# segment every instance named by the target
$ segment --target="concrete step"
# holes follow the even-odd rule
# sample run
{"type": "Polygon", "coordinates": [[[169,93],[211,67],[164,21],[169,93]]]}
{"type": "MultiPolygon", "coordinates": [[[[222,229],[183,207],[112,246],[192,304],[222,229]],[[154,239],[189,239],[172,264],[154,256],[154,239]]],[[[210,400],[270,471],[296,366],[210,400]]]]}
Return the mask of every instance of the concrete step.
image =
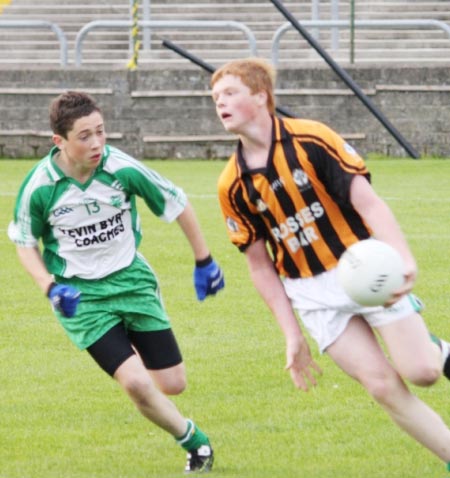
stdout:
{"type": "MultiPolygon", "coordinates": [[[[354,52],[356,60],[360,61],[367,58],[378,61],[382,58],[385,62],[388,55],[390,60],[399,59],[416,61],[433,57],[438,61],[448,62],[450,58],[450,48],[413,48],[409,47],[390,49],[373,46],[366,48],[356,48],[354,52]]],[[[194,47],[190,48],[189,52],[206,61],[211,59],[216,63],[231,59],[243,58],[250,55],[250,51],[243,48],[232,48],[222,49],[218,44],[215,48],[201,49],[194,47]]],[[[112,59],[125,59],[130,57],[127,46],[114,46],[104,50],[93,44],[92,48],[84,49],[82,55],[83,64],[97,60],[102,62],[112,59]]],[[[286,48],[279,51],[279,61],[321,58],[315,50],[311,49],[286,48]]],[[[164,59],[175,60],[180,59],[172,52],[165,49],[155,49],[148,51],[139,52],[139,62],[160,60],[164,59]]],[[[36,48],[31,48],[14,49],[14,58],[11,58],[11,49],[0,49],[0,60],[10,59],[20,61],[29,57],[36,62],[36,48]]],[[[59,49],[56,45],[52,48],[39,49],[39,61],[59,59],[59,49]]],[[[350,49],[342,47],[337,51],[327,50],[334,59],[348,59],[350,49]]],[[[269,52],[260,51],[260,57],[269,58],[269,52]]]]}
{"type": "MultiPolygon", "coordinates": [[[[378,67],[383,65],[387,68],[400,66],[407,67],[417,66],[419,64],[423,67],[433,67],[444,64],[448,64],[448,61],[443,61],[442,58],[430,56],[425,58],[403,58],[399,59],[386,57],[385,59],[381,60],[372,57],[368,58],[356,58],[356,65],[363,67],[370,66],[378,67]]],[[[0,72],[5,68],[24,69],[22,68],[37,70],[51,68],[60,69],[60,58],[44,59],[37,62],[35,57],[17,59],[11,58],[1,59],[0,72]]],[[[181,68],[192,71],[199,70],[196,66],[184,59],[169,59],[145,60],[138,61],[138,69],[145,70],[164,69],[168,71],[176,71],[181,68]]],[[[83,68],[87,70],[125,70],[128,63],[129,57],[121,59],[112,59],[106,58],[90,60],[90,59],[83,60],[83,68]]],[[[285,60],[281,59],[278,64],[278,68],[300,69],[319,68],[325,65],[324,61],[320,58],[314,58],[306,59],[298,58],[300,59],[285,60]]],[[[222,64],[236,59],[234,56],[229,58],[223,58],[220,62],[215,58],[204,58],[202,59],[217,68],[222,64]]],[[[352,66],[347,54],[347,58],[338,58],[334,60],[343,68],[348,68],[352,66]]]]}
{"type": "MultiPolygon", "coordinates": [[[[407,41],[412,43],[433,44],[441,42],[445,46],[448,42],[450,46],[450,38],[443,32],[439,30],[357,30],[355,36],[355,42],[387,41],[385,42],[407,41]]],[[[168,29],[159,31],[151,31],[151,38],[154,45],[161,44],[161,38],[167,38],[174,42],[184,42],[207,41],[211,42],[220,41],[224,48],[230,43],[237,42],[248,43],[241,32],[234,30],[222,31],[219,37],[217,31],[197,31],[186,29],[185,31],[168,29]]],[[[18,44],[46,41],[57,43],[57,38],[51,30],[43,29],[26,29],[20,30],[20,38],[11,37],[11,30],[0,29],[0,40],[18,44]]],[[[108,42],[128,42],[129,34],[127,30],[121,31],[93,30],[84,38],[83,45],[99,42],[100,44],[108,42]]],[[[305,42],[296,30],[289,30],[281,39],[280,44],[281,48],[290,43],[295,42],[300,49],[305,42]]],[[[270,48],[273,40],[273,32],[267,31],[256,32],[257,47],[265,49],[270,48]]],[[[329,42],[333,33],[327,30],[321,30],[318,36],[319,42],[329,42]]],[[[341,30],[338,37],[340,42],[350,42],[350,33],[346,30],[341,30]]],[[[67,32],[66,37],[69,45],[73,47],[77,32],[67,32]]],[[[142,30],[139,36],[142,37],[142,30]]]]}
{"type": "MultiPolygon", "coordinates": [[[[412,41],[406,40],[379,40],[360,40],[355,43],[355,51],[362,51],[367,50],[371,52],[380,51],[424,51],[428,52],[433,49],[436,53],[450,52],[450,42],[437,40],[433,41],[428,41],[416,40],[412,41]]],[[[192,53],[199,52],[207,52],[215,50],[240,51],[246,51],[250,52],[248,42],[240,40],[227,40],[227,46],[223,49],[223,40],[217,39],[213,40],[209,39],[193,40],[176,43],[192,53]]],[[[93,50],[102,50],[106,48],[117,49],[128,49],[128,43],[120,41],[85,42],[83,45],[83,53],[93,50]]],[[[314,51],[307,43],[296,41],[282,44],[278,52],[290,54],[296,51],[314,51]]],[[[329,41],[322,43],[322,47],[332,53],[342,50],[346,51],[350,49],[352,44],[347,40],[340,40],[338,49],[333,49],[329,41]]],[[[143,55],[156,51],[168,51],[162,45],[160,41],[151,43],[149,51],[141,49],[138,55],[143,55]]],[[[266,56],[271,54],[271,42],[258,42],[258,52],[260,56],[266,56]]],[[[31,50],[36,47],[54,49],[60,47],[54,42],[37,42],[32,46],[27,49],[31,50]]],[[[14,42],[9,43],[0,40],[0,45],[10,46],[11,49],[15,46],[14,42]]]]}
{"type": "MultiPolygon", "coordinates": [[[[61,8],[69,7],[74,4],[74,2],[70,0],[46,0],[43,2],[39,2],[39,3],[34,0],[12,0],[7,7],[16,6],[27,6],[33,8],[39,5],[48,7],[61,8]]],[[[125,0],[96,0],[95,3],[96,6],[107,6],[109,7],[113,5],[116,6],[129,7],[129,3],[125,0]]],[[[81,7],[89,3],[85,1],[81,1],[77,0],[75,4],[81,7]]]]}
{"type": "MultiPolygon", "coordinates": [[[[437,37],[450,39],[448,35],[442,30],[437,28],[416,28],[412,25],[410,29],[398,28],[358,28],[355,32],[356,38],[370,38],[374,36],[383,36],[396,38],[400,37],[421,38],[437,37]]],[[[188,27],[180,27],[176,29],[172,27],[155,27],[149,29],[153,33],[159,35],[173,35],[177,37],[181,35],[192,36],[207,34],[226,37],[230,35],[245,36],[240,30],[232,28],[217,28],[210,27],[195,29],[188,27]]],[[[276,30],[283,24],[275,21],[266,22],[257,20],[246,21],[245,25],[252,30],[257,39],[272,39],[276,30]]],[[[11,31],[20,33],[19,41],[23,41],[22,38],[26,39],[28,35],[54,35],[49,28],[23,27],[11,29],[0,29],[0,35],[11,36],[11,31]]],[[[104,26],[92,29],[85,38],[95,36],[129,36],[128,28],[110,28],[104,26]]],[[[61,28],[69,41],[74,40],[77,34],[84,24],[53,22],[61,28]]],[[[293,27],[285,32],[282,38],[290,36],[299,37],[299,34],[293,27]]],[[[320,37],[330,36],[332,29],[316,29],[320,37]]],[[[350,35],[350,29],[338,29],[339,35],[345,37],[350,35]]],[[[308,26],[308,31],[312,32],[314,28],[308,26]]]]}
{"type": "MultiPolygon", "coordinates": [[[[195,12],[184,11],[163,13],[154,11],[150,19],[154,21],[170,21],[174,20],[195,21],[236,21],[256,27],[266,25],[270,27],[279,26],[286,21],[281,15],[271,10],[239,12],[235,10],[217,12],[213,9],[195,12]]],[[[24,20],[30,19],[37,20],[43,20],[55,23],[64,30],[82,26],[92,21],[101,20],[131,20],[128,12],[87,12],[83,10],[69,14],[64,14],[60,12],[33,12],[27,11],[14,13],[5,10],[0,19],[5,21],[17,19],[24,20]]],[[[356,19],[361,20],[438,20],[446,22],[450,22],[450,11],[432,12],[415,11],[399,12],[386,12],[359,12],[356,19]]],[[[311,12],[292,11],[292,14],[300,21],[311,21],[311,12]]],[[[330,12],[323,12],[320,16],[320,20],[331,20],[330,12]]],[[[349,17],[349,13],[340,11],[340,18],[344,20],[349,17]]]]}
{"type": "MultiPolygon", "coordinates": [[[[390,61],[397,59],[410,60],[414,60],[414,61],[423,59],[427,60],[431,55],[437,59],[448,61],[450,57],[450,48],[446,49],[435,48],[431,49],[400,48],[396,50],[374,48],[372,49],[355,49],[355,57],[358,61],[364,59],[371,59],[389,56],[389,58],[383,58],[390,61]]],[[[310,57],[320,56],[314,50],[304,51],[300,55],[296,49],[286,49],[280,52],[280,59],[283,60],[292,59],[292,60],[310,57]]],[[[349,55],[349,51],[345,51],[341,50],[333,54],[333,59],[347,59],[349,55]]]]}
{"type": "MultiPolygon", "coordinates": [[[[179,19],[192,20],[230,20],[244,22],[255,34],[260,55],[269,58],[274,31],[286,21],[270,2],[235,0],[237,1],[214,2],[203,0],[191,2],[151,0],[152,19],[159,20],[179,19]]],[[[10,5],[6,6],[0,20],[34,18],[52,21],[62,28],[68,39],[70,57],[74,56],[73,48],[76,34],[85,23],[98,19],[129,20],[129,3],[123,0],[91,2],[85,5],[80,0],[46,1],[41,3],[30,0],[13,0],[10,5]]],[[[355,34],[358,61],[365,60],[363,49],[369,51],[375,61],[389,61],[385,57],[392,51],[401,56],[405,52],[407,62],[412,57],[419,61],[429,54],[427,60],[450,61],[447,46],[450,41],[443,31],[435,30],[374,30],[358,29],[355,34]]],[[[142,62],[172,61],[176,58],[173,52],[164,52],[157,37],[166,37],[205,59],[205,55],[221,62],[233,55],[242,56],[249,44],[242,33],[237,31],[174,29],[152,29],[152,52],[140,52],[142,62]]],[[[416,1],[358,0],[356,7],[357,18],[404,19],[442,19],[450,21],[450,1],[416,1]]],[[[17,59],[27,61],[25,52],[29,52],[40,60],[52,62],[59,45],[53,32],[33,29],[20,29],[12,42],[10,29],[0,29],[0,49],[4,50],[2,63],[10,60],[12,50],[17,59]]],[[[125,30],[95,29],[87,35],[83,44],[83,55],[85,63],[93,64],[96,60],[102,65],[109,57],[121,61],[123,56],[127,56],[129,33],[125,30]]],[[[315,59],[315,54],[295,30],[291,29],[283,37],[280,43],[280,53],[281,61],[297,52],[303,60],[315,59]]],[[[311,19],[311,1],[287,1],[283,4],[299,18],[311,19]]],[[[339,33],[339,52],[331,52],[338,58],[348,55],[350,31],[341,29],[339,33]]],[[[324,48],[330,48],[330,30],[320,29],[318,37],[324,48]]],[[[322,19],[330,17],[331,1],[320,2],[320,15],[322,19]]],[[[347,18],[351,2],[342,0],[339,9],[341,17],[347,18]]]]}
{"type": "MultiPolygon", "coordinates": [[[[214,19],[227,19],[231,14],[235,20],[244,15],[258,15],[267,20],[268,16],[282,18],[281,14],[268,2],[262,3],[209,3],[205,8],[205,4],[192,3],[160,4],[151,2],[151,19],[174,19],[174,16],[181,16],[186,19],[195,16],[196,21],[203,18],[214,19]]],[[[122,15],[125,19],[130,17],[130,9],[128,5],[124,4],[117,6],[90,4],[85,5],[80,4],[56,5],[24,4],[22,0],[16,1],[5,7],[3,14],[5,18],[9,15],[18,15],[25,17],[44,15],[49,18],[77,16],[82,17],[96,17],[108,15],[122,15]]],[[[356,17],[363,20],[367,15],[371,18],[394,18],[396,13],[403,19],[411,18],[448,18],[449,8],[442,3],[422,4],[408,2],[407,9],[404,2],[393,3],[381,2],[380,4],[372,3],[361,4],[357,2],[356,17]]],[[[311,4],[303,4],[285,2],[284,4],[298,19],[311,19],[311,4]]],[[[321,1],[318,12],[321,19],[330,18],[331,10],[330,4],[325,4],[321,1]]],[[[350,10],[349,3],[341,2],[339,8],[340,18],[348,18],[350,10]]]]}

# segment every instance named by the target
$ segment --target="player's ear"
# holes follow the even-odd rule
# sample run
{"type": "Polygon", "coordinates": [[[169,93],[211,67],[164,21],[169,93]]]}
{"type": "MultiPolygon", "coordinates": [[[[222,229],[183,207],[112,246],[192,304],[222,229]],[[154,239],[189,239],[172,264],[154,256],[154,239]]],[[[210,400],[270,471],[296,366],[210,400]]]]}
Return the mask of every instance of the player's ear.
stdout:
{"type": "Polygon", "coordinates": [[[262,106],[267,105],[268,99],[268,95],[266,91],[265,90],[261,90],[261,91],[257,93],[257,101],[259,106],[262,106]]]}
{"type": "Polygon", "coordinates": [[[61,150],[63,145],[64,139],[61,135],[55,134],[52,136],[52,140],[55,145],[61,150]]]}

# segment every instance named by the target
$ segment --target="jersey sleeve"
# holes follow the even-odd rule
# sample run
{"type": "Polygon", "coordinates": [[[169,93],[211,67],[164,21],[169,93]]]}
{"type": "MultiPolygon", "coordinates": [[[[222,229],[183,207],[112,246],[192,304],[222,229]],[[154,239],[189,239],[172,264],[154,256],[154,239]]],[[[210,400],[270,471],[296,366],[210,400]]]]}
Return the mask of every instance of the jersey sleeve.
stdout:
{"type": "Polygon", "coordinates": [[[108,166],[128,193],[136,195],[142,198],[153,213],[165,222],[172,222],[180,215],[185,208],[187,201],[187,197],[183,190],[172,182],[155,171],[146,167],[143,163],[117,150],[108,159],[108,166]]]}
{"type": "Polygon", "coordinates": [[[218,194],[220,207],[225,221],[229,238],[233,244],[243,253],[253,243],[265,235],[265,229],[259,214],[253,210],[247,197],[242,182],[237,178],[233,177],[234,162],[233,157],[224,170],[219,178],[218,185],[218,194]]]}
{"type": "Polygon", "coordinates": [[[312,134],[312,140],[306,143],[302,142],[302,147],[307,150],[309,160],[311,161],[315,169],[317,176],[325,186],[328,192],[338,204],[349,205],[350,201],[350,185],[355,175],[362,175],[370,182],[371,176],[363,159],[352,146],[345,141],[340,135],[327,126],[321,123],[315,123],[316,134],[312,134]]]}
{"type": "Polygon", "coordinates": [[[46,223],[44,218],[45,198],[51,197],[48,191],[47,176],[39,170],[33,170],[25,179],[17,195],[13,219],[10,223],[8,229],[8,238],[18,246],[27,247],[35,247],[44,233],[46,223]]]}

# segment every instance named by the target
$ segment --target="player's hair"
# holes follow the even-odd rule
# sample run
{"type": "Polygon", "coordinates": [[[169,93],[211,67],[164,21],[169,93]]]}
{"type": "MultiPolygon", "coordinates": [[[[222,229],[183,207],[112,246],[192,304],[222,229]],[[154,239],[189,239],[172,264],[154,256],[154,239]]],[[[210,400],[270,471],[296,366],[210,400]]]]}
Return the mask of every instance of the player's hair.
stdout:
{"type": "Polygon", "coordinates": [[[211,79],[211,87],[225,75],[232,75],[240,78],[241,80],[250,90],[254,94],[261,91],[265,91],[268,97],[267,106],[270,113],[274,115],[275,109],[275,103],[274,90],[276,78],[276,73],[274,68],[268,62],[254,57],[250,58],[235,60],[227,63],[215,71],[211,79]]]}
{"type": "Polygon", "coordinates": [[[49,114],[50,126],[54,134],[59,135],[67,139],[68,132],[72,130],[75,121],[82,117],[88,116],[94,112],[102,113],[100,108],[92,97],[86,93],[78,91],[66,91],[52,101],[49,108],[49,114]]]}

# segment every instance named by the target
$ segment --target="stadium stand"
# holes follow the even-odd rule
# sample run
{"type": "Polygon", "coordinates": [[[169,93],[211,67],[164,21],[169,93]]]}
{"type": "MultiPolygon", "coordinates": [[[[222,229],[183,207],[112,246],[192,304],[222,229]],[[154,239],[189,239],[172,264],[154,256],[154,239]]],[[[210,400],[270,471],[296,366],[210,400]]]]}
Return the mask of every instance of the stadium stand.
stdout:
{"type": "MultiPolygon", "coordinates": [[[[272,58],[273,35],[286,20],[269,1],[227,1],[196,0],[192,2],[150,0],[150,21],[236,21],[245,24],[256,36],[259,56],[272,58]]],[[[421,28],[412,26],[404,29],[358,28],[354,33],[354,59],[357,64],[413,62],[430,63],[450,61],[450,36],[438,28],[421,28]]],[[[0,20],[43,20],[57,24],[66,35],[69,47],[69,64],[75,64],[75,36],[85,24],[97,20],[130,20],[130,3],[124,0],[86,2],[82,0],[66,0],[37,2],[30,0],[1,0],[4,4],[0,20]]],[[[207,29],[197,30],[178,28],[157,28],[149,32],[149,48],[139,52],[139,65],[164,68],[185,66],[185,61],[162,47],[160,37],[164,36],[213,64],[249,54],[248,41],[241,32],[233,30],[207,29]]],[[[0,28],[0,64],[59,64],[58,40],[51,31],[24,28],[13,30],[0,28]]],[[[432,20],[450,23],[450,2],[442,0],[356,0],[355,19],[364,21],[391,20],[432,20]]],[[[130,56],[128,31],[123,29],[96,28],[87,35],[83,45],[83,65],[99,67],[123,66],[130,56]]],[[[280,40],[279,65],[284,66],[300,67],[319,64],[322,60],[292,28],[280,40]]],[[[337,62],[345,64],[350,62],[351,37],[349,29],[336,30],[322,28],[313,32],[337,62]]],[[[288,0],[283,3],[301,21],[312,21],[312,0],[288,0]]],[[[331,0],[319,2],[320,10],[314,15],[321,20],[332,20],[331,4],[331,0]]],[[[339,5],[339,20],[350,20],[350,0],[340,0],[339,5]]],[[[142,41],[142,28],[139,36],[142,41]]]]}
{"type": "MultiPolygon", "coordinates": [[[[161,37],[166,37],[215,66],[229,59],[249,56],[249,43],[240,31],[167,29],[151,32],[151,49],[140,51],[137,71],[127,71],[126,66],[130,58],[128,30],[124,29],[96,29],[87,34],[83,47],[83,62],[80,68],[75,67],[75,40],[78,32],[89,22],[100,20],[130,20],[130,6],[128,0],[69,1],[0,0],[0,21],[39,20],[55,24],[63,31],[68,43],[68,67],[62,69],[57,35],[49,29],[0,29],[0,157],[39,157],[47,152],[51,135],[47,121],[47,108],[51,98],[68,88],[82,89],[97,97],[108,119],[109,140],[140,158],[220,158],[229,155],[235,137],[225,134],[214,113],[208,88],[209,74],[161,46],[161,37]]],[[[333,49],[333,30],[314,31],[321,43],[336,60],[347,69],[363,90],[422,154],[450,155],[449,63],[450,59],[450,38],[440,28],[399,30],[373,29],[356,31],[355,65],[349,65],[349,30],[339,30],[338,47],[333,49]]],[[[369,114],[354,95],[295,31],[289,30],[280,41],[279,80],[277,87],[278,103],[299,116],[319,120],[329,124],[363,152],[402,155],[406,154],[374,117],[369,114]]],[[[256,37],[259,56],[272,59],[273,35],[286,21],[269,1],[227,1],[196,0],[192,2],[151,0],[151,20],[239,21],[248,26],[256,37]]],[[[450,2],[441,0],[356,0],[356,16],[358,20],[396,19],[450,21],[450,2]]],[[[309,21],[312,17],[312,2],[287,0],[283,3],[290,8],[300,20],[309,21]]],[[[331,20],[331,3],[320,1],[320,20],[331,20]]],[[[349,0],[340,0],[340,19],[349,17],[349,0]]]]}

